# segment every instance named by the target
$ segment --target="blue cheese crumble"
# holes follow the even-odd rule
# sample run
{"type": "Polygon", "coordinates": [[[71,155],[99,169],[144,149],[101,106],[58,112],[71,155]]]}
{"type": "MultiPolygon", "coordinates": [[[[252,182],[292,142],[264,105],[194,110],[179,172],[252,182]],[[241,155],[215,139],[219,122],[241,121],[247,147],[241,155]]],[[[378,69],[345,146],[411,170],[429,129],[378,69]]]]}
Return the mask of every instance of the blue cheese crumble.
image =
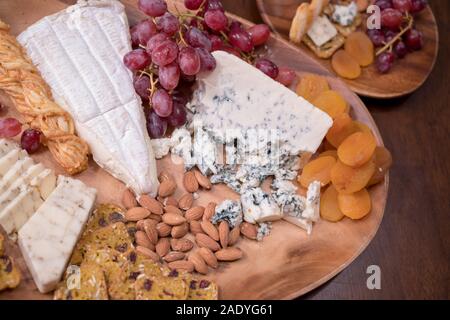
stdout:
{"type": "Polygon", "coordinates": [[[233,228],[238,226],[243,222],[241,203],[237,201],[227,200],[216,206],[215,213],[211,219],[212,224],[217,224],[222,221],[227,221],[230,227],[233,228]]]}
{"type": "Polygon", "coordinates": [[[270,222],[263,222],[265,223],[260,223],[257,230],[257,235],[256,237],[257,241],[262,241],[264,237],[265,237],[269,235],[272,227],[272,223],[270,222]]]}

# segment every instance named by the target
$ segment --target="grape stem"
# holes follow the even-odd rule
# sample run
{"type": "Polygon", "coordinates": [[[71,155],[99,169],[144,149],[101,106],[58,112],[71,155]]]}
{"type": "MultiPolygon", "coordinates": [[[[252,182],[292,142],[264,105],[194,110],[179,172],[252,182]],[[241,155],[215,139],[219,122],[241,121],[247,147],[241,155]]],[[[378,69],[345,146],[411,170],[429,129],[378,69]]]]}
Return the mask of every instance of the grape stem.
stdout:
{"type": "Polygon", "coordinates": [[[179,16],[179,18],[192,18],[197,19],[203,21],[204,21],[204,18],[196,15],[195,14],[187,13],[180,13],[179,16]]]}
{"type": "Polygon", "coordinates": [[[376,52],[376,56],[378,56],[384,52],[388,50],[392,50],[392,47],[395,43],[396,42],[401,39],[401,38],[408,30],[412,29],[414,23],[414,19],[412,16],[408,15],[407,17],[408,21],[408,25],[403,29],[393,38],[388,42],[380,49],[376,52]]]}

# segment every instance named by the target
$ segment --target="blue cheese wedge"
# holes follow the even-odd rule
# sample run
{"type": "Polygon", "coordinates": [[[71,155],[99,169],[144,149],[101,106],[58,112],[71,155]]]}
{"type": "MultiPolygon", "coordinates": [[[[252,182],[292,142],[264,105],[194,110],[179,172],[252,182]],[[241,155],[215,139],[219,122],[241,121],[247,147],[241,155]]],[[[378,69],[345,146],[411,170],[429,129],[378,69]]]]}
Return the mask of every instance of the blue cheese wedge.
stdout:
{"type": "Polygon", "coordinates": [[[283,216],[282,212],[281,212],[279,207],[273,198],[269,194],[265,192],[260,188],[251,188],[244,191],[241,196],[241,202],[245,221],[253,224],[261,222],[273,221],[280,220],[283,216]]]}
{"type": "Polygon", "coordinates": [[[205,129],[213,133],[217,138],[224,137],[231,131],[240,131],[244,133],[249,129],[261,130],[266,132],[272,130],[277,132],[278,139],[290,154],[298,154],[302,152],[315,153],[332,123],[332,119],[325,113],[308,102],[297,94],[269,77],[259,70],[240,59],[223,51],[212,52],[217,62],[217,68],[212,72],[206,72],[198,75],[198,87],[195,91],[190,105],[196,111],[192,122],[201,124],[205,129]]]}
{"type": "Polygon", "coordinates": [[[58,180],[58,185],[54,191],[37,211],[18,232],[18,242],[27,265],[40,292],[45,293],[54,289],[62,276],[73,249],[93,208],[96,196],[96,190],[87,186],[78,180],[60,176],[58,180]]]}
{"type": "Polygon", "coordinates": [[[317,47],[320,47],[332,39],[337,36],[338,32],[336,28],[330,21],[326,16],[318,16],[314,21],[314,22],[308,31],[307,34],[311,39],[317,47]]]}

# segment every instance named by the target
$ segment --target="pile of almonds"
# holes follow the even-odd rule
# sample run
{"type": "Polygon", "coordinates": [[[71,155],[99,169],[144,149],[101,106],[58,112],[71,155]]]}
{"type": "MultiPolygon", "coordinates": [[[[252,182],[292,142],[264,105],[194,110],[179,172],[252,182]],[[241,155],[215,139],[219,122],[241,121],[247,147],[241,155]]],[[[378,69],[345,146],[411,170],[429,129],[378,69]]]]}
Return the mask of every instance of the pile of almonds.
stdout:
{"type": "Polygon", "coordinates": [[[207,274],[210,268],[218,268],[219,261],[228,262],[239,260],[243,255],[242,251],[234,246],[242,235],[250,239],[256,240],[257,230],[255,225],[244,222],[238,227],[231,229],[226,221],[222,221],[216,226],[210,221],[215,212],[216,203],[212,202],[208,203],[206,207],[194,205],[194,194],[201,188],[210,190],[212,186],[208,178],[196,169],[185,173],[183,180],[184,189],[188,192],[177,200],[173,196],[177,188],[175,181],[168,172],[159,175],[160,186],[156,200],[147,195],[141,195],[136,202],[136,196],[128,189],[124,190],[122,202],[127,210],[125,214],[126,220],[136,222],[137,231],[135,235],[136,250],[156,262],[165,261],[169,268],[191,272],[195,271],[202,274],[207,274]]]}

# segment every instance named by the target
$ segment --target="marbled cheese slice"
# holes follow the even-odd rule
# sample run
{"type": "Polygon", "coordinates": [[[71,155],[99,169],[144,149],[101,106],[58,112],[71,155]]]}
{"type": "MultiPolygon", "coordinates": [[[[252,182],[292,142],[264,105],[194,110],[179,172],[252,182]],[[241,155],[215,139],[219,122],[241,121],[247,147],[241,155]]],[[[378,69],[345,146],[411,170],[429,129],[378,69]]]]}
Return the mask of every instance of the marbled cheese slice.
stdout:
{"type": "Polygon", "coordinates": [[[144,114],[140,99],[133,88],[133,74],[123,65],[123,56],[131,50],[131,45],[128,22],[123,5],[119,1],[109,0],[79,1],[79,3],[53,15],[45,17],[34,24],[21,34],[18,39],[51,88],[55,100],[73,116],[79,137],[88,142],[95,161],[112,175],[127,184],[137,194],[147,193],[153,196],[156,195],[158,184],[155,159],[150,140],[147,133],[144,114]]]}
{"type": "Polygon", "coordinates": [[[306,152],[315,153],[332,124],[332,120],[328,115],[305,100],[294,92],[267,76],[259,70],[233,55],[220,51],[213,52],[217,62],[217,68],[212,72],[201,73],[198,77],[198,88],[194,93],[190,106],[195,109],[194,124],[198,122],[210,130],[224,136],[227,130],[238,130],[245,131],[249,129],[266,130],[277,130],[280,141],[286,143],[291,154],[306,152]]]}
{"type": "Polygon", "coordinates": [[[96,196],[96,190],[88,187],[78,180],[60,176],[55,190],[45,202],[20,230],[18,234],[19,245],[27,265],[40,292],[45,293],[54,289],[62,276],[73,249],[93,208],[96,196]]]}

